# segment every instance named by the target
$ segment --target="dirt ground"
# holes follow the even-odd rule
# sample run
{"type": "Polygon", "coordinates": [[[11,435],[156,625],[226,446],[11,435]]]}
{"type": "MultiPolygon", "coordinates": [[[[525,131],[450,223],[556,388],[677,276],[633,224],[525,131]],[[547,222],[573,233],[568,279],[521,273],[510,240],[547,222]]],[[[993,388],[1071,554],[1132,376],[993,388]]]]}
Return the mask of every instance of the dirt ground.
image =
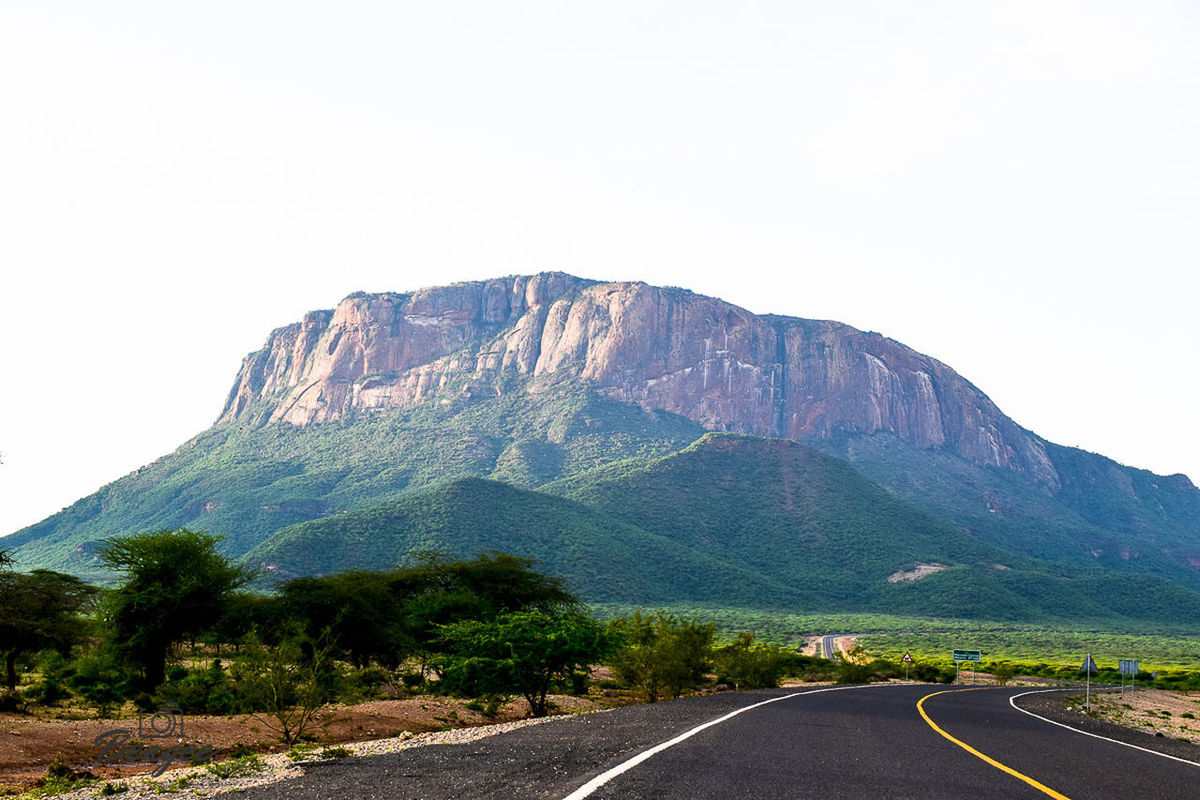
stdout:
{"type": "MultiPolygon", "coordinates": [[[[136,714],[114,719],[42,719],[14,714],[0,714],[0,795],[5,788],[26,785],[43,775],[56,754],[61,754],[74,769],[89,771],[99,777],[122,777],[146,771],[149,767],[99,767],[96,759],[101,748],[93,740],[102,733],[116,729],[132,730],[136,738],[138,723],[136,714]]],[[[323,726],[315,731],[318,741],[328,744],[393,737],[405,731],[416,733],[518,720],[528,716],[528,704],[523,700],[512,700],[492,718],[466,708],[463,700],[423,695],[406,699],[374,701],[351,706],[333,706],[322,718],[323,726]]],[[[279,751],[285,749],[271,729],[260,719],[241,716],[231,717],[185,716],[182,721],[182,740],[217,747],[218,756],[240,742],[260,752],[279,751]]],[[[567,696],[552,697],[559,712],[577,712],[610,706],[615,702],[567,696]]]]}
{"type": "Polygon", "coordinates": [[[814,636],[808,636],[804,638],[803,643],[799,648],[799,652],[804,655],[816,655],[822,638],[819,634],[814,636]]]}
{"type": "MultiPolygon", "coordinates": [[[[1149,689],[1130,690],[1123,692],[1093,692],[1091,698],[1091,708],[1093,715],[1117,724],[1174,738],[1185,739],[1200,745],[1200,693],[1173,692],[1149,689]]],[[[1082,709],[1084,701],[1082,692],[1077,700],[1072,700],[1071,707],[1082,709]]]]}

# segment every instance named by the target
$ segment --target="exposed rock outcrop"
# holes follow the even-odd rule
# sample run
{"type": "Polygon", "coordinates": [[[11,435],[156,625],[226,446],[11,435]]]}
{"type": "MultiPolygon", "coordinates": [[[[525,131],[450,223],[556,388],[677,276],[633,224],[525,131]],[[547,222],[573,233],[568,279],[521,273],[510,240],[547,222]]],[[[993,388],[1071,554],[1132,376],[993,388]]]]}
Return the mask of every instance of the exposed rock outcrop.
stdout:
{"type": "Polygon", "coordinates": [[[409,294],[355,294],[343,300],[335,310],[310,312],[301,322],[273,331],[264,348],[246,358],[219,422],[242,420],[303,426],[336,419],[355,411],[449,401],[470,393],[530,390],[541,377],[583,379],[614,399],[684,415],[710,429],[804,440],[827,439],[841,433],[890,432],[920,448],[945,448],[974,463],[1014,470],[1055,489],[1060,480],[1046,452],[1046,443],[1011,421],[981,392],[947,366],[887,338],[835,322],[757,315],[721,300],[641,283],[597,283],[558,272],[423,289],[409,294]]]}

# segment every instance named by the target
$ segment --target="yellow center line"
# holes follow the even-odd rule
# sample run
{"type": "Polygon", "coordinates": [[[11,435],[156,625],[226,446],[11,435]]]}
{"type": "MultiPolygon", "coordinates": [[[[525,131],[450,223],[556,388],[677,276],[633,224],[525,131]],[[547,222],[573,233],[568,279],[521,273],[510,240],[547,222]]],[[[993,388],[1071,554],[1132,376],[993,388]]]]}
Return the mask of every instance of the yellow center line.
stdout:
{"type": "Polygon", "coordinates": [[[1058,800],[1070,800],[1066,796],[1015,770],[978,751],[969,745],[950,735],[935,723],[924,710],[923,705],[926,700],[941,694],[958,691],[972,691],[970,690],[944,690],[924,696],[917,704],[917,709],[926,722],[939,734],[968,752],[996,768],[1017,778],[1045,794],[1058,800]]]}

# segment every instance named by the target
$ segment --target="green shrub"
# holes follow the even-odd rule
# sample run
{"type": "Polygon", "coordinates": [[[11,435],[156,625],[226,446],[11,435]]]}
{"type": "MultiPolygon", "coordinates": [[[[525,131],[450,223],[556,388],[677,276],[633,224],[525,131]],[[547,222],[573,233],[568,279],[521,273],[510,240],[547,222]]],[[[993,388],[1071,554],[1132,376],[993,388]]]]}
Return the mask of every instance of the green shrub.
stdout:
{"type": "Polygon", "coordinates": [[[350,704],[360,702],[375,697],[380,696],[382,688],[391,684],[393,677],[391,672],[379,666],[369,666],[364,668],[350,670],[344,677],[339,687],[339,701],[350,704]]]}
{"type": "Polygon", "coordinates": [[[777,645],[756,643],[753,633],[741,632],[735,641],[716,650],[714,658],[719,683],[730,684],[742,689],[774,688],[779,685],[787,667],[791,654],[777,645]]]}
{"type": "Polygon", "coordinates": [[[898,678],[903,675],[903,670],[895,663],[885,659],[874,659],[867,665],[876,680],[884,681],[898,678]]]}
{"type": "Polygon", "coordinates": [[[490,718],[497,715],[501,706],[506,702],[507,697],[503,695],[496,695],[485,695],[480,698],[471,700],[465,704],[465,708],[476,712],[490,718]]]}
{"type": "Polygon", "coordinates": [[[207,765],[206,770],[217,778],[222,779],[251,776],[263,770],[265,766],[262,758],[256,755],[246,755],[207,765]]]}
{"type": "Polygon", "coordinates": [[[113,706],[121,704],[131,693],[130,671],[120,663],[110,648],[102,648],[76,660],[74,672],[68,680],[70,686],[85,700],[96,707],[101,715],[109,713],[113,706]]]}
{"type": "Polygon", "coordinates": [[[956,674],[954,670],[945,670],[933,664],[927,663],[921,663],[915,665],[912,669],[912,675],[919,681],[931,683],[952,683],[956,674]]]}
{"type": "Polygon", "coordinates": [[[49,797],[73,791],[81,788],[92,782],[90,779],[65,777],[61,778],[48,777],[41,780],[38,785],[26,792],[25,797],[49,797]]]}
{"type": "Polygon", "coordinates": [[[166,705],[178,705],[185,713],[225,715],[239,710],[239,705],[231,689],[229,677],[220,660],[216,659],[205,669],[197,668],[190,670],[180,667],[170,667],[167,672],[167,681],[159,687],[149,708],[142,708],[148,711],[166,705]]]}
{"type": "Polygon", "coordinates": [[[705,681],[705,673],[712,667],[714,623],[701,624],[697,619],[685,620],[661,611],[648,616],[639,609],[630,617],[619,618],[610,622],[610,635],[621,644],[610,662],[615,674],[623,683],[644,693],[648,702],[655,702],[662,693],[674,699],[705,681]]]}
{"type": "Polygon", "coordinates": [[[35,787],[25,794],[30,797],[46,797],[73,791],[94,782],[94,778],[88,773],[78,772],[71,768],[63,755],[59,753],[54,756],[48,767],[46,775],[38,781],[35,787]]]}
{"type": "Polygon", "coordinates": [[[55,650],[47,650],[41,654],[37,662],[37,667],[41,679],[25,692],[25,698],[44,706],[51,706],[69,698],[71,694],[67,681],[75,672],[74,667],[55,650]]]}
{"type": "Polygon", "coordinates": [[[1007,662],[1000,662],[991,666],[990,670],[998,685],[1006,685],[1016,674],[1017,670],[1014,664],[1007,662]]]}
{"type": "Polygon", "coordinates": [[[316,755],[316,746],[308,743],[292,745],[287,754],[287,758],[293,762],[307,760],[316,755]]]}
{"type": "Polygon", "coordinates": [[[241,758],[254,755],[255,751],[248,745],[242,742],[235,742],[230,750],[229,755],[230,759],[241,758]]]}
{"type": "Polygon", "coordinates": [[[75,776],[75,772],[68,764],[65,757],[62,753],[58,753],[53,756],[47,770],[47,778],[67,778],[75,776]]]}
{"type": "Polygon", "coordinates": [[[333,643],[324,635],[315,641],[303,637],[289,638],[270,648],[256,641],[247,642],[231,671],[238,694],[248,711],[289,746],[312,737],[311,729],[329,724],[321,721],[322,711],[336,698],[342,678],[341,668],[331,657],[333,643]]]}
{"type": "Polygon", "coordinates": [[[846,685],[870,683],[874,676],[872,671],[868,665],[849,662],[842,662],[838,665],[835,683],[846,685]]]}
{"type": "Polygon", "coordinates": [[[610,649],[610,639],[604,627],[583,613],[552,613],[531,611],[502,614],[489,624],[470,620],[443,627],[442,642],[446,651],[442,657],[440,691],[468,697],[504,693],[520,694],[528,701],[532,716],[544,716],[550,711],[547,696],[551,687],[607,655],[610,649]]]}

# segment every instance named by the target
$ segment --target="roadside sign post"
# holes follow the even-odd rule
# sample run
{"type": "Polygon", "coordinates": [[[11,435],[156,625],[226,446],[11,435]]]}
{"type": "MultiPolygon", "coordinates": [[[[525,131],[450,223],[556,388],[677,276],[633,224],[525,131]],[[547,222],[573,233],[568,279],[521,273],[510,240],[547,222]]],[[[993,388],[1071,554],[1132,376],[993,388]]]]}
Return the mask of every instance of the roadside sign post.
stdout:
{"type": "Polygon", "coordinates": [[[1090,654],[1088,654],[1084,663],[1081,668],[1086,674],[1086,683],[1085,706],[1086,710],[1090,713],[1090,677],[1093,671],[1097,671],[1096,665],[1090,654]]]}
{"type": "Polygon", "coordinates": [[[1125,675],[1131,676],[1131,681],[1130,690],[1133,691],[1136,683],[1136,675],[1139,669],[1139,662],[1136,660],[1119,660],[1119,670],[1122,677],[1122,693],[1124,693],[1125,687],[1125,675]]]}
{"type": "Polygon", "coordinates": [[[909,678],[909,664],[913,663],[913,659],[910,653],[906,651],[902,659],[905,669],[905,681],[907,682],[909,678]]]}
{"type": "Polygon", "coordinates": [[[953,658],[956,663],[957,670],[956,681],[960,682],[961,674],[961,666],[962,662],[967,662],[971,664],[972,674],[972,684],[974,675],[974,664],[981,661],[981,652],[977,650],[965,650],[955,649],[953,652],[953,658]]]}

